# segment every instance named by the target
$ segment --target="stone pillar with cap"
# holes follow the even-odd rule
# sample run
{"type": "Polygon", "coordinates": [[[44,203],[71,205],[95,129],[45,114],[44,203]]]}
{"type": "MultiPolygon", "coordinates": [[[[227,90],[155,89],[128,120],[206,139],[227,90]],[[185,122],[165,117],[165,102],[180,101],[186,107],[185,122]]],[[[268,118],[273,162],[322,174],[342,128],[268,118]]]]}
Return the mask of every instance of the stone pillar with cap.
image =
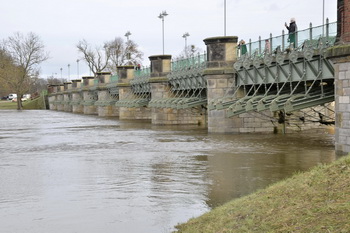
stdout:
{"type": "Polygon", "coordinates": [[[326,53],[326,57],[333,62],[335,70],[335,103],[335,149],[337,154],[346,154],[350,153],[350,1],[348,0],[340,1],[338,0],[338,45],[329,48],[326,53]]]}
{"type": "Polygon", "coordinates": [[[56,100],[57,106],[57,110],[60,111],[64,111],[64,84],[61,84],[58,86],[56,100]]]}
{"type": "Polygon", "coordinates": [[[97,85],[98,101],[94,102],[97,107],[98,116],[119,116],[119,110],[115,105],[116,100],[113,99],[111,94],[108,88],[111,80],[111,72],[97,72],[95,80],[97,81],[97,85]]]}
{"type": "MultiPolygon", "coordinates": [[[[123,101],[134,100],[138,98],[137,94],[134,94],[132,89],[131,86],[130,82],[134,77],[135,67],[133,66],[128,65],[126,66],[119,66],[117,67],[117,71],[119,79],[117,86],[119,90],[119,101],[123,101]]],[[[150,109],[144,106],[140,107],[133,107],[119,106],[117,101],[116,106],[120,107],[119,108],[119,118],[122,119],[129,119],[133,120],[142,119],[150,119],[150,109]]]]}
{"type": "Polygon", "coordinates": [[[49,107],[50,110],[57,110],[57,102],[56,104],[57,98],[56,100],[57,96],[57,85],[49,84],[47,87],[48,91],[48,95],[49,107]]]}
{"type": "Polygon", "coordinates": [[[72,96],[71,92],[72,90],[72,82],[65,82],[64,85],[64,90],[63,105],[64,111],[68,112],[72,112],[72,104],[71,106],[72,96]]]}
{"type": "Polygon", "coordinates": [[[71,90],[72,95],[72,99],[71,103],[72,107],[72,112],[75,113],[84,113],[83,102],[82,104],[83,100],[82,85],[82,81],[81,79],[71,80],[72,84],[72,92],[71,90]]]}
{"type": "MultiPolygon", "coordinates": [[[[155,55],[149,57],[151,64],[151,76],[150,80],[151,86],[151,103],[155,103],[160,100],[164,100],[168,98],[174,98],[173,94],[171,91],[171,87],[168,81],[167,75],[171,72],[171,55],[155,55]]],[[[152,116],[152,124],[159,125],[182,125],[189,124],[196,125],[200,124],[205,125],[206,121],[206,115],[201,107],[199,107],[188,109],[161,108],[155,107],[151,107],[152,111],[151,118],[152,116]]]]}
{"type": "Polygon", "coordinates": [[[94,104],[97,100],[97,92],[94,83],[94,76],[84,76],[86,77],[82,77],[83,81],[82,87],[83,101],[82,100],[83,108],[83,113],[89,115],[97,115],[97,108],[94,104]]]}
{"type": "MultiPolygon", "coordinates": [[[[255,115],[257,113],[244,113],[237,116],[229,117],[227,115],[227,109],[210,109],[210,105],[218,101],[227,94],[232,96],[234,91],[235,74],[233,66],[237,59],[237,47],[238,37],[234,36],[225,36],[223,37],[213,37],[205,39],[204,41],[207,47],[207,68],[204,72],[207,79],[207,93],[209,109],[208,114],[208,132],[215,133],[237,133],[260,132],[273,132],[274,130],[272,123],[255,115]]],[[[239,98],[243,96],[237,96],[234,98],[239,98]]]]}

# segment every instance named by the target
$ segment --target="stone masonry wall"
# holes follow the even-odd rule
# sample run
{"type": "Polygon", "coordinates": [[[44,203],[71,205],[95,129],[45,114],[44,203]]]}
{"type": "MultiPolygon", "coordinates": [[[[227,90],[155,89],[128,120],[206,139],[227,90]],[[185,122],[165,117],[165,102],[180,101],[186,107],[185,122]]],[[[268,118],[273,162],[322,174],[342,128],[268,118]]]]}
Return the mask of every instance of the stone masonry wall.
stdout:
{"type": "Polygon", "coordinates": [[[49,103],[49,109],[52,110],[57,110],[57,107],[55,103],[56,99],[56,95],[52,95],[48,97],[49,103]]]}
{"type": "MultiPolygon", "coordinates": [[[[119,116],[119,107],[110,105],[108,106],[99,106],[97,107],[97,111],[99,116],[119,116]]],[[[101,101],[110,101],[114,100],[112,99],[108,90],[102,90],[98,91],[98,100],[101,101]]]]}
{"type": "Polygon", "coordinates": [[[340,63],[335,65],[335,81],[336,91],[335,95],[336,102],[335,106],[336,114],[336,119],[335,146],[338,153],[344,153],[350,152],[350,62],[340,63]]]}
{"type": "MultiPolygon", "coordinates": [[[[182,125],[186,124],[197,125],[205,125],[207,117],[207,111],[199,107],[194,107],[196,108],[184,109],[160,108],[152,108],[152,124],[159,125],[182,125]]],[[[152,83],[152,99],[162,99],[171,98],[171,93],[168,82],[161,82],[159,83],[152,83]]]]}

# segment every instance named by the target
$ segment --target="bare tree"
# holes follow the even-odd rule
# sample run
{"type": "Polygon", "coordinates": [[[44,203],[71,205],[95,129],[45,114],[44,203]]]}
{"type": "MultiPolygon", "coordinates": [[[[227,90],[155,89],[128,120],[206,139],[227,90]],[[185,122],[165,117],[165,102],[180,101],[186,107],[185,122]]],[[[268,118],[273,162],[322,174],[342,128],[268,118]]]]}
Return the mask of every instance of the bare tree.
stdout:
{"type": "Polygon", "coordinates": [[[118,37],[113,40],[104,43],[103,47],[99,47],[97,46],[93,49],[89,43],[85,40],[81,40],[77,45],[78,51],[82,54],[85,61],[95,76],[97,72],[108,71],[115,72],[117,66],[124,65],[136,65],[142,62],[143,54],[139,49],[137,44],[131,40],[128,40],[126,43],[122,38],[118,37]]]}
{"type": "Polygon", "coordinates": [[[95,49],[92,49],[88,42],[85,40],[80,40],[77,45],[78,51],[82,53],[83,54],[83,58],[86,62],[93,74],[96,75],[96,73],[105,70],[108,66],[111,54],[110,49],[107,42],[104,44],[103,48],[99,47],[95,47],[95,49]]]}
{"type": "Polygon", "coordinates": [[[11,36],[6,40],[5,39],[3,48],[5,52],[10,58],[11,62],[7,62],[6,75],[2,79],[14,90],[17,95],[17,108],[18,110],[22,109],[22,104],[21,97],[27,92],[28,92],[32,83],[32,77],[36,77],[39,71],[39,67],[40,63],[41,63],[49,58],[49,54],[44,51],[44,44],[37,35],[31,32],[25,36],[18,32],[11,36]]]}
{"type": "Polygon", "coordinates": [[[126,65],[133,65],[135,66],[141,63],[143,58],[143,52],[140,51],[137,44],[133,41],[128,39],[125,43],[122,38],[118,37],[113,40],[107,43],[110,48],[111,54],[111,60],[109,64],[109,70],[114,71],[115,71],[117,66],[126,65]]]}
{"type": "Polygon", "coordinates": [[[12,79],[16,74],[17,67],[15,65],[13,60],[9,54],[5,50],[3,45],[2,43],[0,50],[0,85],[7,93],[14,92],[15,88],[14,90],[12,83],[12,79]]]}
{"type": "Polygon", "coordinates": [[[194,45],[190,45],[186,47],[185,47],[181,53],[175,58],[178,59],[185,59],[195,56],[200,53],[202,52],[202,50],[194,45]]]}

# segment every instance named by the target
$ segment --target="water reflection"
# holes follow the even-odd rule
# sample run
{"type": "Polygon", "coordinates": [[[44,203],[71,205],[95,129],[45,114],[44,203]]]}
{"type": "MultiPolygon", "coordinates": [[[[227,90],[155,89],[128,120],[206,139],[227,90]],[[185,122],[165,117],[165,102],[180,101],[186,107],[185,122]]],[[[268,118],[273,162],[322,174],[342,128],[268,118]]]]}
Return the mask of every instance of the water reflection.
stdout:
{"type": "Polygon", "coordinates": [[[195,126],[152,126],[149,121],[120,121],[115,118],[103,118],[61,112],[43,111],[0,111],[0,117],[7,120],[0,122],[0,223],[3,232],[85,232],[170,232],[175,224],[188,220],[232,199],[252,192],[291,175],[295,172],[306,170],[319,163],[327,163],[334,160],[333,136],[324,134],[270,135],[217,135],[207,134],[206,129],[195,126]]]}
{"type": "Polygon", "coordinates": [[[210,207],[214,207],[234,198],[242,196],[292,175],[297,171],[304,171],[319,163],[328,163],[336,159],[333,150],[333,144],[328,135],[314,135],[310,134],[302,135],[297,135],[261,135],[260,137],[255,135],[236,135],[232,136],[225,135],[226,140],[231,137],[230,145],[225,148],[239,148],[238,150],[217,152],[208,157],[208,164],[213,185],[210,189],[209,199],[207,203],[210,207]],[[248,142],[254,142],[250,146],[248,142]]]}

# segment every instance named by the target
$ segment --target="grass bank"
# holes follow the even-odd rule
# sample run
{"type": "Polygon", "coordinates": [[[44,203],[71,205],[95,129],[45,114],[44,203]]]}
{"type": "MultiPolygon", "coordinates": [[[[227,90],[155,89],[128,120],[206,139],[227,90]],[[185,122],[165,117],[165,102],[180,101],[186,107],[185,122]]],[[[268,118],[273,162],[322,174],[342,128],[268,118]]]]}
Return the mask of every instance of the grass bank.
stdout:
{"type": "MultiPolygon", "coordinates": [[[[24,102],[23,103],[23,109],[45,109],[45,105],[44,101],[42,97],[40,97],[33,100],[28,100],[24,102]]],[[[0,101],[0,110],[6,110],[17,109],[17,102],[5,101],[0,101]]]]}
{"type": "Polygon", "coordinates": [[[208,232],[213,233],[240,232],[350,232],[350,154],[329,165],[320,165],[308,172],[297,174],[290,178],[275,184],[267,188],[245,197],[234,200],[199,217],[190,220],[186,223],[176,226],[178,232],[187,233],[204,233],[208,232]]]}
{"type": "Polygon", "coordinates": [[[0,101],[0,110],[13,109],[17,109],[17,104],[16,102],[6,101],[0,101]]]}

